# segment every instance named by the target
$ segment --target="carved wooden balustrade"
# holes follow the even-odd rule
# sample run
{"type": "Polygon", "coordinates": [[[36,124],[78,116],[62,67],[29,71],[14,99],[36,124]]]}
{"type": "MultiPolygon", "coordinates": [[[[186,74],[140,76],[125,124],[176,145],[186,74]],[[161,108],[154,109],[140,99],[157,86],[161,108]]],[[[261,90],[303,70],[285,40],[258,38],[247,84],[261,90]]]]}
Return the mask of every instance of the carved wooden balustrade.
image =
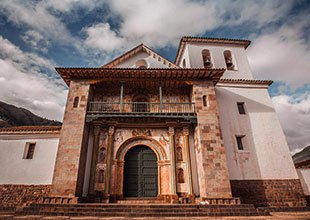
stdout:
{"type": "Polygon", "coordinates": [[[87,114],[124,114],[131,115],[129,114],[136,115],[195,115],[194,103],[190,102],[176,103],[171,103],[149,102],[126,102],[122,103],[116,102],[104,102],[92,101],[88,103],[88,109],[87,114]]]}

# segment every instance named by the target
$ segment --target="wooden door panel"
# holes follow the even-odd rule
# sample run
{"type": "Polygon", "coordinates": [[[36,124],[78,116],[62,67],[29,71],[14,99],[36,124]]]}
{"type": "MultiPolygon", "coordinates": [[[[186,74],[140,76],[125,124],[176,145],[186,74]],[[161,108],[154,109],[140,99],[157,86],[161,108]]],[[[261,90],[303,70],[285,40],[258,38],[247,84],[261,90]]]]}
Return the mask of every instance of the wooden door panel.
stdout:
{"type": "Polygon", "coordinates": [[[157,159],[155,153],[151,149],[144,146],[138,146],[128,151],[125,157],[124,178],[124,197],[156,197],[158,189],[157,182],[158,171],[157,168],[157,159]]]}

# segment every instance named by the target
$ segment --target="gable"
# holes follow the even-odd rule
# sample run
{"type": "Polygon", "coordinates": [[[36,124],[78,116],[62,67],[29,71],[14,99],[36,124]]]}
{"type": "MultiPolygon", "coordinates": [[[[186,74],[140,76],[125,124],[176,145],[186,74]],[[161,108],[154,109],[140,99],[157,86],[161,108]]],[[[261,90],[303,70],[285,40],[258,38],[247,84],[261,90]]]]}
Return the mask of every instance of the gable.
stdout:
{"type": "Polygon", "coordinates": [[[142,67],[147,68],[180,68],[165,58],[160,55],[149,48],[142,44],[138,46],[118,57],[112,61],[102,66],[104,68],[138,68],[142,67]]]}

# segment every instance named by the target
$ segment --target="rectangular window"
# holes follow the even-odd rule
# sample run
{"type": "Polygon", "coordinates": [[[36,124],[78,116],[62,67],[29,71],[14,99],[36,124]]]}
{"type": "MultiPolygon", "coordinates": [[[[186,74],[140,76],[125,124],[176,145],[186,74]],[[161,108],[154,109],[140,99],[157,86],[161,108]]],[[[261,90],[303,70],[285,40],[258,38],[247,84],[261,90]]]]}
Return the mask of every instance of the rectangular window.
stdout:
{"type": "Polygon", "coordinates": [[[244,150],[243,141],[242,140],[244,136],[236,136],[236,138],[238,150],[244,150]]]}
{"type": "Polygon", "coordinates": [[[26,143],[24,154],[24,155],[23,159],[32,159],[34,154],[36,143],[26,143]]]}
{"type": "Polygon", "coordinates": [[[245,113],[244,102],[238,102],[237,105],[239,113],[240,114],[247,114],[245,113]]]}

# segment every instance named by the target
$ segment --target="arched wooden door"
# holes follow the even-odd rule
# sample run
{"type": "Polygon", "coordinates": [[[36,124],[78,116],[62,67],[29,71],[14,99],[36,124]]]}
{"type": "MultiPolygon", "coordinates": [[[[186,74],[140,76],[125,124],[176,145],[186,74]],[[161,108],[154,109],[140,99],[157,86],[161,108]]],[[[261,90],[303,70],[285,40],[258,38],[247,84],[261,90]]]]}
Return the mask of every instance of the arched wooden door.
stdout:
{"type": "Polygon", "coordinates": [[[155,154],[151,149],[147,147],[142,145],[143,146],[137,146],[131,149],[126,153],[125,157],[124,176],[124,180],[123,189],[124,197],[156,197],[158,193],[158,177],[157,158],[155,154]]]}

